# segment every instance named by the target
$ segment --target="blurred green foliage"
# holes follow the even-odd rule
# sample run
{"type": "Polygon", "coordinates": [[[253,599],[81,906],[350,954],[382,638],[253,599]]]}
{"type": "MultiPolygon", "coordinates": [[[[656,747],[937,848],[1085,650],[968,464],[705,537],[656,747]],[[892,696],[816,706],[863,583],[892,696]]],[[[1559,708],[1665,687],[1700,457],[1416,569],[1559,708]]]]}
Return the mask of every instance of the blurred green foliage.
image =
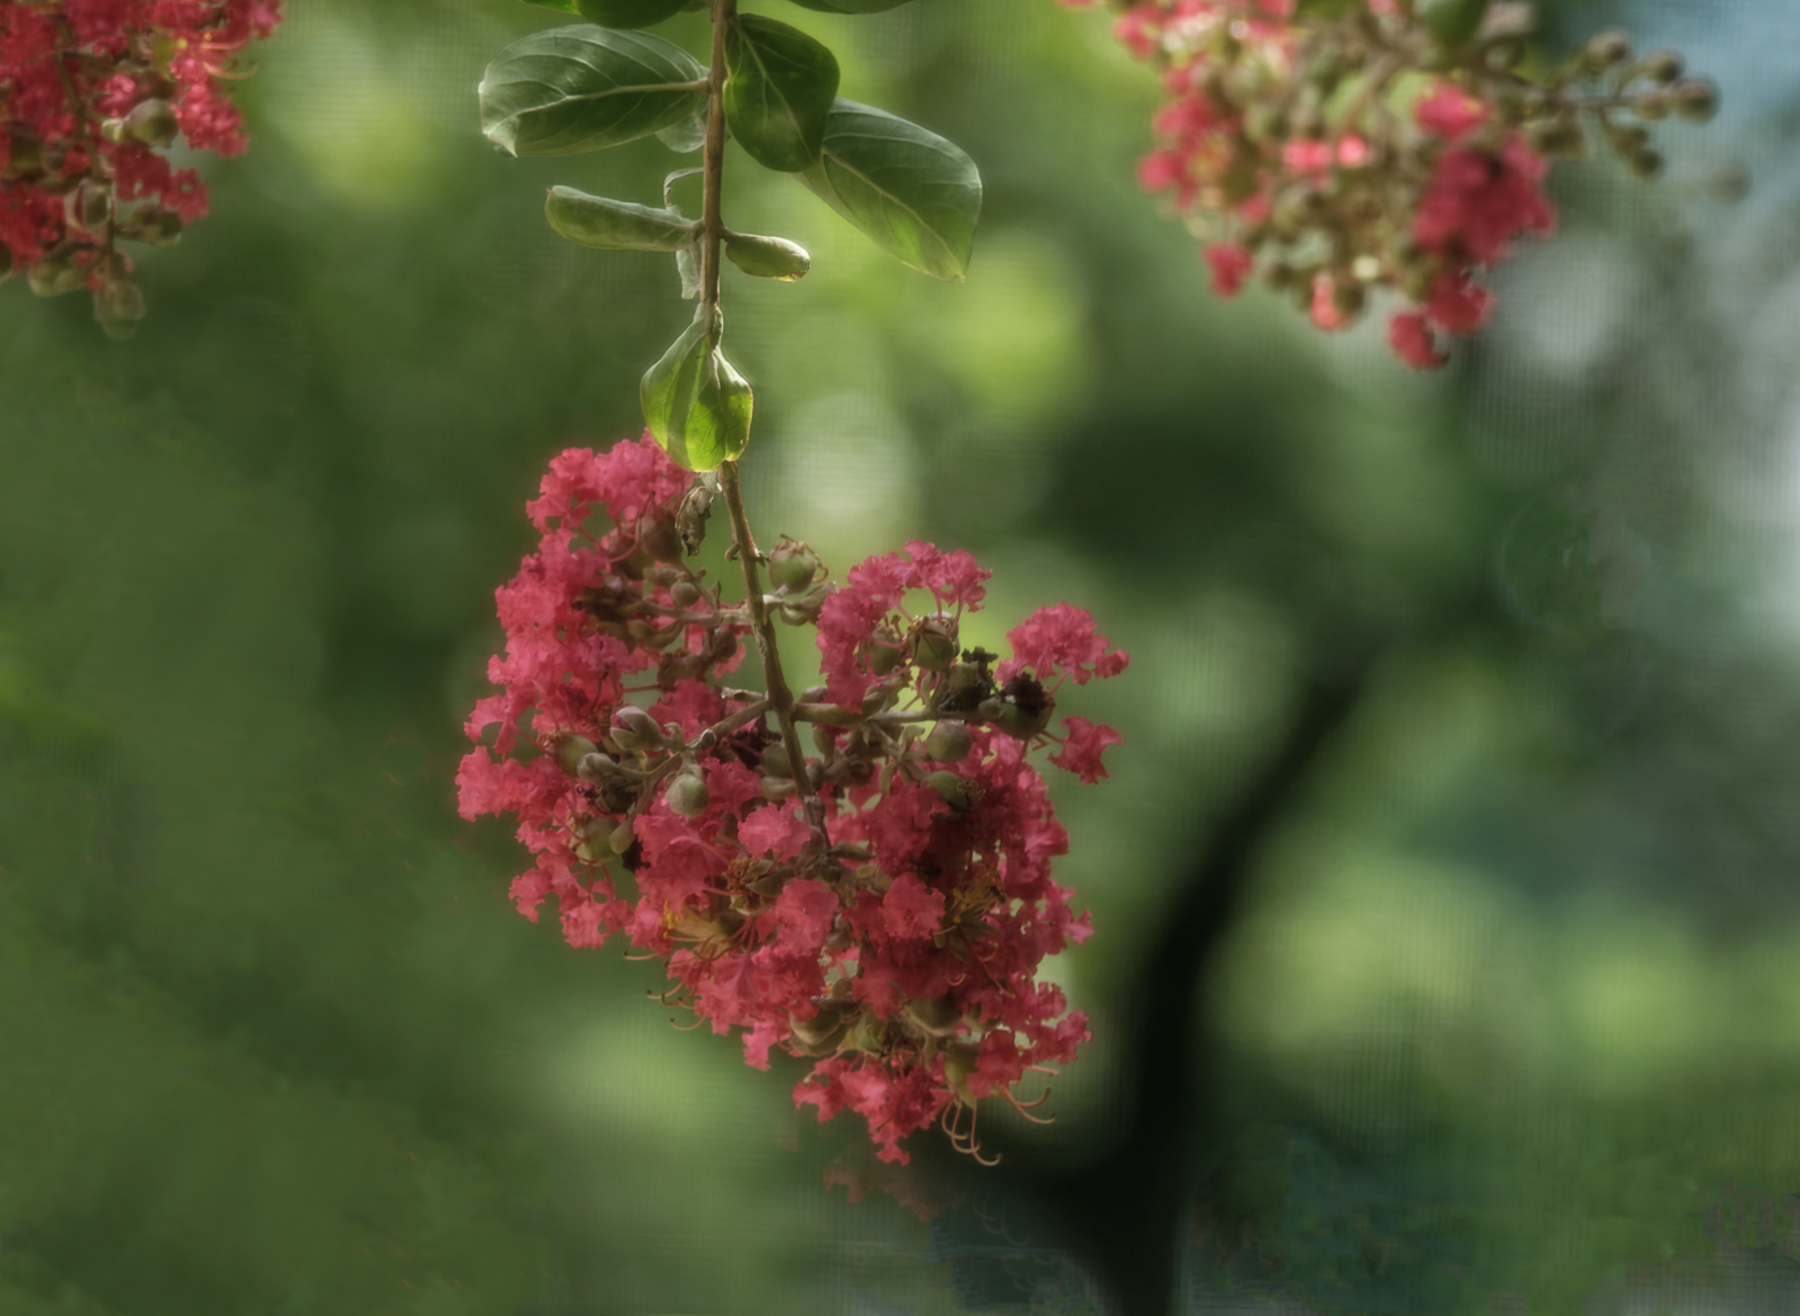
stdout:
{"type": "MultiPolygon", "coordinates": [[[[1125,731],[1110,783],[1064,795],[1075,851],[1065,864],[1100,933],[1056,966],[1098,1036],[1054,1098],[1073,1120],[1105,1121],[1116,1064],[1109,1014],[1197,834],[1263,753],[1303,673],[1368,635],[1400,635],[1371,700],[1267,860],[1217,993],[1231,1125],[1194,1222],[1187,1306],[1214,1310],[1233,1287],[1349,1312],[1653,1310],[1751,1280],[1791,1293],[1800,1014],[1793,611],[1792,504],[1750,494],[1779,484],[1797,250],[1777,205],[1727,219],[1692,186],[1708,148],[1677,140],[1660,194],[1627,187],[1598,165],[1565,188],[1565,237],[1522,260],[1497,325],[1447,380],[1407,374],[1368,332],[1319,341],[1270,298],[1214,303],[1186,237],[1131,184],[1155,92],[1094,19],[1038,0],[926,0],[866,18],[775,7],[839,54],[845,93],[941,131],[981,163],[988,199],[967,286],[943,286],[900,267],[786,178],[731,170],[728,221],[802,242],[815,266],[793,287],[726,275],[733,354],[759,394],[745,480],[760,533],[805,535],[836,568],[914,535],[972,549],[997,572],[980,644],[1041,602],[1078,602],[1135,658],[1125,679],[1079,692],[1079,711],[1125,731]],[[1433,621],[1475,596],[1499,621],[1431,635],[1433,621]]],[[[690,316],[666,257],[584,251],[550,233],[539,212],[553,182],[654,205],[672,157],[654,140],[564,161],[509,160],[480,139],[472,90],[491,54],[547,17],[525,4],[306,0],[241,85],[254,148],[210,168],[215,209],[178,247],[142,259],[152,314],[135,341],[104,342],[83,300],[0,296],[0,1312],[46,1313],[922,1312],[1091,1309],[1066,1260],[1017,1254],[964,1209],[927,1228],[885,1198],[848,1210],[821,1177],[858,1131],[803,1121],[788,1102],[793,1069],[745,1070],[732,1043],[671,1030],[653,965],[569,950],[503,899],[522,857],[501,823],[460,824],[450,782],[496,632],[491,597],[530,540],[520,508],[553,452],[637,432],[637,378],[690,316]]],[[[1724,138],[1756,152],[1773,107],[1724,138]]],[[[696,49],[702,26],[686,14],[665,30],[696,49]]]]}

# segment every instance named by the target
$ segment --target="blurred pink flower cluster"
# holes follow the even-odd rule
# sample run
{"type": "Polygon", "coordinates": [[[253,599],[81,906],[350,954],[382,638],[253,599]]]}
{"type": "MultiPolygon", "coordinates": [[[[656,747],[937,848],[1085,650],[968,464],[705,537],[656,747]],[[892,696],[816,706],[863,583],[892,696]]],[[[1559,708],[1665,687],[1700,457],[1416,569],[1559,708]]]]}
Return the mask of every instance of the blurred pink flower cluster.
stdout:
{"type": "Polygon", "coordinates": [[[47,296],[88,288],[95,296],[96,316],[108,331],[123,337],[134,329],[144,310],[142,293],[128,278],[132,261],[115,246],[120,239],[166,245],[207,211],[207,190],[194,169],[174,169],[162,152],[182,136],[190,147],[234,156],[246,146],[240,116],[223,92],[233,61],[250,41],[267,36],[280,21],[279,0],[13,0],[0,10],[0,276],[24,268],[34,291],[47,296]]]}
{"type": "Polygon", "coordinates": [[[974,1151],[974,1103],[992,1094],[1024,1107],[1015,1093],[1027,1073],[1070,1060],[1089,1030],[1057,987],[1035,981],[1041,960],[1090,934],[1050,871],[1068,841],[1029,753],[1053,745],[1052,761],[1089,782],[1106,775],[1100,756],[1119,735],[1077,716],[1048,732],[1057,688],[1115,674],[1127,665],[1082,610],[1065,605],[1042,609],[1011,632],[1011,659],[961,646],[960,623],[982,605],[988,575],[969,554],[918,542],[858,564],[834,587],[807,546],[784,540],[771,554],[768,606],[789,625],[814,626],[826,684],[801,692],[791,712],[812,750],[797,763],[766,695],[725,685],[753,631],[749,611],[686,564],[696,486],[648,437],[598,453],[573,448],[555,459],[530,512],[542,541],[497,597],[508,644],[488,669],[500,692],[478,702],[466,729],[477,742],[457,774],[463,816],[512,812],[536,864],[513,882],[512,896],[530,919],[554,896],[570,944],[595,947],[616,933],[667,962],[668,993],[722,1033],[741,1028],[747,1063],[766,1068],[773,1047],[814,1062],[794,1095],[826,1118],[847,1107],[865,1117],[883,1159],[905,1162],[904,1136],[940,1118],[959,1147],[974,1151]]]}
{"type": "Polygon", "coordinates": [[[1159,144],[1140,164],[1141,185],[1165,196],[1202,242],[1217,293],[1233,297],[1252,275],[1293,298],[1319,328],[1335,331],[1358,318],[1371,294],[1385,289],[1404,303],[1389,319],[1388,344],[1406,363],[1425,369],[1444,363],[1443,335],[1471,333],[1488,319],[1494,298],[1475,278],[1508,255],[1515,238],[1552,233],[1556,215],[1541,190],[1550,157],[1584,154],[1587,124],[1641,176],[1653,176],[1662,164],[1644,129],[1624,119],[1708,118],[1717,102],[1711,83],[1681,77],[1681,57],[1666,50],[1635,58],[1623,33],[1604,32],[1548,75],[1529,78],[1519,72],[1535,22],[1530,5],[1507,0],[1354,0],[1306,5],[1290,0],[1145,0],[1122,8],[1115,32],[1134,55],[1160,69],[1168,99],[1154,119],[1159,144]]]}

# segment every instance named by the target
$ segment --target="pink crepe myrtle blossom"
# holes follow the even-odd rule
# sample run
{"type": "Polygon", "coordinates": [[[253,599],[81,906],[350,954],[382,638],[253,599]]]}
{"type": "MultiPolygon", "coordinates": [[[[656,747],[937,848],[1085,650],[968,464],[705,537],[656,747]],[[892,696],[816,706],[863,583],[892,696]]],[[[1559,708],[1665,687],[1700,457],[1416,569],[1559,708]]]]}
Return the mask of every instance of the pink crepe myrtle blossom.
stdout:
{"type": "Polygon", "coordinates": [[[111,336],[127,336],[143,315],[143,295],[128,278],[133,262],[117,245],[121,240],[166,245],[208,211],[207,189],[194,168],[173,168],[163,153],[180,134],[191,148],[231,156],[247,146],[240,114],[224,93],[236,59],[249,42],[268,36],[280,20],[279,0],[40,0],[0,5],[0,276],[24,269],[35,292],[47,296],[86,288],[94,294],[96,317],[111,336]]]}
{"type": "Polygon", "coordinates": [[[1050,761],[1091,783],[1106,775],[1099,756],[1121,736],[1075,715],[1057,738],[1046,731],[1057,688],[1115,675],[1128,665],[1081,608],[1052,604],[1013,629],[1010,659],[961,646],[963,619],[983,606],[989,574],[969,553],[918,541],[852,566],[839,586],[816,580],[809,549],[786,542],[776,556],[801,557],[790,581],[818,604],[797,614],[814,628],[826,684],[803,693],[793,715],[814,725],[817,755],[795,764],[762,696],[725,685],[753,632],[747,610],[688,564],[678,533],[691,481],[647,436],[600,453],[574,448],[555,458],[528,510],[541,539],[496,597],[507,643],[487,668],[499,691],[478,701],[464,729],[475,743],[457,773],[462,815],[511,814],[533,862],[509,893],[528,919],[553,900],[569,943],[597,947],[616,935],[667,963],[666,1000],[741,1038],[747,1064],[765,1069],[778,1050],[809,1064],[794,1097],[826,1119],[845,1109],[865,1118],[880,1159],[904,1163],[907,1135],[940,1121],[958,1147],[976,1154],[976,1104],[993,1097],[1028,1110],[1017,1089],[1071,1059],[1089,1030],[1058,989],[1036,981],[1042,960],[1092,933],[1050,870],[1069,843],[1032,756],[1050,746],[1050,761]],[[810,823],[796,783],[801,773],[816,793],[821,825],[810,823]]]}
{"type": "Polygon", "coordinates": [[[1515,71],[1531,27],[1528,4],[1426,7],[1401,0],[1353,0],[1347,5],[1304,8],[1286,0],[1114,0],[1116,36],[1133,55],[1158,70],[1167,99],[1151,120],[1156,144],[1139,162],[1138,181],[1200,237],[1216,295],[1235,297],[1253,275],[1291,298],[1320,330],[1335,331],[1356,323],[1373,297],[1397,299],[1387,338],[1398,358],[1421,370],[1443,364],[1442,336],[1471,333],[1488,319],[1492,298],[1474,279],[1508,256],[1517,238],[1552,234],[1556,216],[1542,189],[1551,158],[1584,152],[1586,119],[1635,172],[1648,178],[1661,166],[1644,128],[1619,123],[1624,115],[1704,119],[1717,103],[1710,83],[1680,77],[1680,57],[1661,51],[1633,61],[1624,34],[1604,33],[1539,81],[1515,71]],[[1479,28],[1453,31],[1449,22],[1466,11],[1479,28]]]}

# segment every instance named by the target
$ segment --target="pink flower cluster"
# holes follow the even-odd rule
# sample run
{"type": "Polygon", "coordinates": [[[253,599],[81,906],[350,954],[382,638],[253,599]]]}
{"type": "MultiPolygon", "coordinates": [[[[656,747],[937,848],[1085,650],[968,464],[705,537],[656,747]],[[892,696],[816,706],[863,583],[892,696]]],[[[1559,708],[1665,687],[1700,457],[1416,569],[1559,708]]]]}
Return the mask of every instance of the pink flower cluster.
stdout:
{"type": "Polygon", "coordinates": [[[1373,291],[1389,290],[1407,303],[1390,318],[1388,342],[1399,358],[1420,369],[1443,364],[1442,335],[1471,333],[1491,314],[1492,295],[1473,280],[1507,255],[1515,238],[1552,232],[1556,217],[1541,188],[1550,156],[1579,156],[1587,150],[1586,124],[1641,177],[1655,176],[1662,164],[1644,128],[1621,120],[1706,119],[1717,105],[1717,91],[1703,79],[1683,78],[1679,54],[1656,50],[1636,58],[1624,33],[1605,31],[1541,79],[1518,72],[1535,21],[1529,3],[1424,4],[1409,0],[1353,0],[1337,6],[1301,6],[1293,0],[1118,0],[1117,36],[1136,56],[1160,69],[1169,98],[1154,120],[1160,144],[1139,166],[1142,186],[1168,196],[1175,210],[1202,239],[1216,292],[1232,297],[1253,273],[1292,297],[1322,330],[1352,323],[1373,291]]]}
{"type": "Polygon", "coordinates": [[[1154,120],[1161,145],[1140,164],[1140,182],[1149,191],[1169,194],[1178,213],[1210,240],[1204,250],[1218,294],[1234,296],[1255,271],[1296,299],[1320,329],[1337,330],[1356,319],[1373,289],[1391,288],[1412,304],[1390,320],[1389,343],[1402,359],[1419,368],[1442,364],[1437,334],[1470,332],[1486,320],[1492,295],[1471,283],[1474,275],[1503,257],[1515,236],[1550,232],[1555,216],[1539,190],[1545,164],[1490,107],[1449,77],[1420,73],[1423,29],[1399,3],[1369,4],[1353,40],[1295,19],[1293,0],[1145,0],[1117,20],[1117,35],[1138,57],[1159,65],[1170,98],[1154,120]]]}
{"type": "Polygon", "coordinates": [[[769,607],[790,624],[815,626],[825,684],[803,692],[785,714],[808,733],[811,752],[799,756],[768,696],[724,685],[752,632],[750,613],[686,564],[697,486],[647,437],[600,454],[573,448],[557,458],[529,510],[542,541],[497,599],[508,642],[488,672],[501,691],[479,702],[466,727],[476,744],[457,774],[463,816],[512,812],[536,863],[513,882],[511,896],[530,919],[554,896],[569,943],[595,947],[615,933],[667,961],[669,992],[721,1033],[741,1028],[747,1063],[766,1068],[773,1047],[813,1061],[794,1096],[826,1118],[847,1107],[865,1117],[882,1159],[905,1162],[901,1139],[937,1119],[973,1152],[975,1102],[993,1094],[1023,1108],[1015,1091],[1027,1074],[1070,1059],[1089,1031],[1055,986],[1035,981],[1041,960],[1090,934],[1050,870],[1068,842],[1029,752],[1054,744],[1053,762],[1090,782],[1106,775],[1101,754],[1119,735],[1079,717],[1065,718],[1060,739],[1047,731],[1058,687],[1119,673],[1127,663],[1077,607],[1044,608],[1011,632],[1011,659],[960,646],[959,623],[982,604],[988,574],[969,555],[918,542],[860,563],[834,588],[807,547],[785,541],[772,553],[769,607]]]}
{"type": "Polygon", "coordinates": [[[174,169],[161,153],[180,133],[191,147],[233,156],[246,146],[239,114],[222,92],[234,58],[251,40],[268,36],[280,19],[277,0],[16,0],[0,6],[0,275],[26,268],[34,291],[49,296],[86,287],[95,293],[97,318],[111,331],[127,334],[143,313],[142,294],[126,278],[132,262],[114,247],[118,239],[167,244],[207,211],[207,190],[194,169],[174,169]]]}

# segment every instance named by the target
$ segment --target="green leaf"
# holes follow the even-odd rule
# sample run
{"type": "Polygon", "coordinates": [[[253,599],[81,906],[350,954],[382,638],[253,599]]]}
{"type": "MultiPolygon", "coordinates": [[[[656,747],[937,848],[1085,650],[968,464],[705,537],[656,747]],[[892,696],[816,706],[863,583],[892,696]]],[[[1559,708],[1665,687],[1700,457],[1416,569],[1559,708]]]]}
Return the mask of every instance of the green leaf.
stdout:
{"type": "Polygon", "coordinates": [[[550,156],[602,149],[654,133],[691,115],[703,94],[686,85],[705,79],[706,70],[681,48],[657,37],[584,25],[570,25],[535,33],[507,47],[488,67],[478,91],[483,135],[516,156],[550,156]]]}
{"type": "Polygon", "coordinates": [[[719,349],[723,321],[716,308],[701,306],[694,321],[641,380],[640,395],[646,422],[654,438],[673,460],[690,471],[708,471],[740,456],[747,446],[752,412],[752,390],[719,349]]]}
{"type": "Polygon", "coordinates": [[[884,249],[909,266],[944,280],[960,280],[965,276],[982,199],[982,184],[976,166],[962,150],[947,140],[893,115],[839,98],[829,118],[820,164],[796,175],[811,190],[884,249]]]}
{"type": "Polygon", "coordinates": [[[543,7],[573,14],[579,13],[575,0],[526,0],[526,2],[543,7]]]}
{"type": "Polygon", "coordinates": [[[840,76],[838,63],[830,50],[800,30],[765,17],[744,14],[726,28],[725,54],[729,78],[724,89],[724,106],[731,133],[751,158],[768,168],[789,173],[805,169],[819,162],[827,122],[835,100],[840,76]]]}
{"type": "Polygon", "coordinates": [[[546,203],[546,216],[553,230],[582,245],[596,248],[665,252],[677,251],[692,242],[699,225],[673,212],[589,195],[568,187],[558,186],[551,188],[546,203]]]}
{"type": "Polygon", "coordinates": [[[706,103],[703,95],[690,115],[667,127],[658,130],[655,136],[671,150],[680,154],[686,154],[701,150],[704,146],[706,126],[706,103]]]}
{"type": "Polygon", "coordinates": [[[783,281],[797,281],[809,271],[811,259],[809,253],[797,243],[777,237],[730,233],[723,238],[724,253],[737,268],[749,275],[783,281]]]}
{"type": "Polygon", "coordinates": [[[878,12],[894,8],[909,0],[792,0],[799,6],[821,12],[844,14],[858,14],[878,12]]]}
{"type": "Polygon", "coordinates": [[[1465,46],[1476,36],[1488,7],[1488,0],[1419,0],[1414,9],[1422,17],[1433,36],[1446,45],[1455,48],[1465,46]]]}
{"type": "Polygon", "coordinates": [[[610,28],[627,29],[647,27],[665,20],[683,8],[688,0],[576,0],[576,6],[581,15],[591,22],[610,28]]]}

